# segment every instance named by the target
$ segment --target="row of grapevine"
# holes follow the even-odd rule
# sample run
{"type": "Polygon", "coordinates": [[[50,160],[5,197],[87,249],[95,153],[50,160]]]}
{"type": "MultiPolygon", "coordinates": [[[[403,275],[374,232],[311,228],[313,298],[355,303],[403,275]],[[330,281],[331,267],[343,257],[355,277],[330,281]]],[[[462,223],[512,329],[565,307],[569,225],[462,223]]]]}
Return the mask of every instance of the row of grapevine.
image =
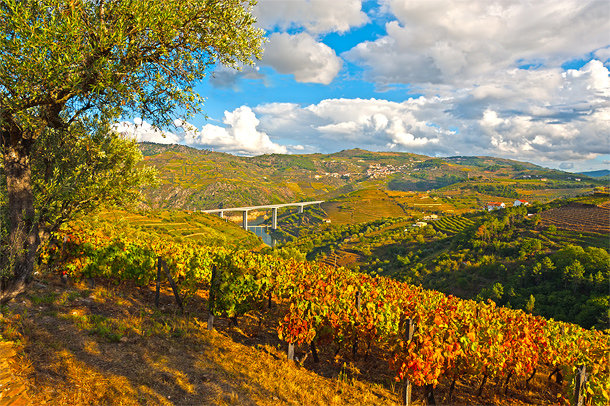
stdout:
{"type": "Polygon", "coordinates": [[[539,214],[543,222],[548,225],[553,224],[560,228],[579,231],[606,233],[610,233],[610,210],[603,207],[577,206],[575,205],[548,210],[539,214]]]}
{"type": "Polygon", "coordinates": [[[610,399],[610,340],[607,334],[533,316],[522,311],[498,307],[492,302],[485,303],[463,300],[382,277],[375,277],[322,264],[279,259],[254,253],[152,240],[131,240],[127,238],[112,238],[82,229],[73,231],[63,253],[59,246],[49,248],[45,262],[50,263],[63,256],[63,267],[74,277],[104,276],[116,279],[132,279],[141,284],[148,284],[155,277],[155,261],[159,255],[166,259],[184,295],[188,296],[194,293],[198,285],[209,282],[213,265],[219,270],[214,286],[215,312],[236,316],[261,307],[270,294],[287,301],[287,311],[278,326],[278,336],[289,343],[310,344],[320,347],[333,343],[340,349],[357,341],[386,355],[388,363],[396,372],[396,380],[407,379],[415,385],[436,386],[443,377],[452,380],[482,377],[483,381],[499,378],[508,384],[511,379],[531,377],[540,362],[561,368],[568,377],[574,366],[585,364],[590,372],[587,388],[587,401],[593,404],[607,404],[610,399]],[[405,322],[408,318],[414,322],[415,330],[412,339],[405,338],[405,322]],[[357,295],[362,306],[354,306],[357,295]]]}
{"type": "MultiPolygon", "coordinates": [[[[453,380],[483,376],[483,381],[502,377],[507,384],[511,378],[529,378],[539,362],[559,366],[570,376],[572,366],[583,364],[589,365],[592,372],[588,385],[588,396],[595,404],[606,404],[608,400],[610,369],[608,362],[610,343],[608,336],[598,331],[588,331],[576,326],[559,323],[530,315],[521,311],[498,307],[492,302],[484,304],[464,300],[400,283],[384,278],[375,278],[342,270],[325,269],[320,272],[308,272],[308,277],[300,282],[299,288],[293,292],[290,309],[279,328],[280,336],[292,343],[314,342],[318,347],[333,341],[340,346],[350,342],[356,338],[361,342],[371,343],[389,354],[390,365],[396,370],[398,380],[407,379],[417,385],[437,385],[442,376],[453,380]],[[401,321],[408,318],[415,322],[415,333],[412,340],[407,340],[401,321]],[[361,292],[363,308],[359,313],[354,306],[355,291],[361,292]],[[564,334],[556,333],[563,327],[564,334]]],[[[298,278],[299,270],[291,278],[298,278]]]]}
{"type": "Polygon", "coordinates": [[[434,222],[435,227],[440,231],[451,234],[458,233],[468,227],[474,224],[473,221],[462,216],[456,216],[454,217],[442,217],[434,222]]]}

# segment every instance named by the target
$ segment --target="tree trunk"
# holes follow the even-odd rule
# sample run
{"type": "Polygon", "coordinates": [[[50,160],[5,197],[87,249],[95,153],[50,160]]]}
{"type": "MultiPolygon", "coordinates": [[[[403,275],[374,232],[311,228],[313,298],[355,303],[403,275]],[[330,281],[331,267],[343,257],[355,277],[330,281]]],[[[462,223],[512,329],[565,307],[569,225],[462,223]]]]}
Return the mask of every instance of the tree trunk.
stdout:
{"type": "Polygon", "coordinates": [[[4,254],[0,264],[2,271],[0,279],[0,303],[3,304],[9,301],[25,290],[26,283],[32,273],[38,247],[40,243],[38,232],[38,223],[35,218],[34,199],[31,181],[31,162],[30,157],[33,140],[26,138],[20,129],[14,124],[8,128],[1,129],[4,164],[4,174],[6,178],[8,203],[9,227],[8,247],[4,247],[4,254]]]}

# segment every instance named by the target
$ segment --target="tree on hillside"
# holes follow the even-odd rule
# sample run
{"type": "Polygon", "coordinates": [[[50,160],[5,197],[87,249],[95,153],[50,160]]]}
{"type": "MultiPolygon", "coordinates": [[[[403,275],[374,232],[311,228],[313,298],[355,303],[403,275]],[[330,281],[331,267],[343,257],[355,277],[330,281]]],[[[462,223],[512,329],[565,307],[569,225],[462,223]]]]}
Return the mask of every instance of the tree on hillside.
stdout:
{"type": "Polygon", "coordinates": [[[123,137],[113,130],[109,122],[80,120],[70,126],[69,132],[48,130],[41,134],[33,148],[32,173],[32,184],[40,236],[45,240],[76,213],[89,212],[103,204],[107,206],[124,206],[139,201],[139,186],[156,183],[156,170],[151,167],[135,167],[142,159],[142,155],[135,140],[123,137]]]}
{"type": "Polygon", "coordinates": [[[120,175],[127,175],[125,186],[149,179],[149,175],[133,170],[133,157],[126,156],[128,162],[119,163],[121,143],[109,128],[109,123],[122,117],[140,116],[159,126],[169,125],[177,109],[186,117],[200,110],[202,100],[194,91],[194,85],[205,76],[210,66],[218,63],[235,68],[260,56],[264,33],[253,26],[255,21],[249,12],[254,0],[113,0],[0,0],[0,133],[3,183],[8,219],[8,235],[2,242],[0,285],[0,302],[6,302],[24,290],[51,214],[59,223],[70,217],[70,213],[88,208],[98,195],[95,188],[106,198],[121,196],[120,175]],[[71,175],[71,184],[62,179],[62,171],[71,175]],[[81,190],[82,195],[70,191],[81,190]]]}

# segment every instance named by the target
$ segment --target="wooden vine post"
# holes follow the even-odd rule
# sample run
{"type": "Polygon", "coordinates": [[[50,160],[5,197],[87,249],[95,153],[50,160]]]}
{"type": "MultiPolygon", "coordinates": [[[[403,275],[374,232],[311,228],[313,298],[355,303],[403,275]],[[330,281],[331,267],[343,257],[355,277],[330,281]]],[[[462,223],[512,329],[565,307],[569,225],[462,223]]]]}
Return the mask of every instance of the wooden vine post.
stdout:
{"type": "Polygon", "coordinates": [[[316,346],[316,341],[318,337],[316,331],[316,334],[310,343],[310,349],[315,363],[320,363],[319,358],[316,346]]]}
{"type": "MultiPolygon", "coordinates": [[[[268,304],[267,309],[269,310],[271,309],[273,304],[272,299],[272,288],[269,288],[268,297],[268,304]]],[[[272,265],[271,269],[271,273],[274,274],[274,268],[272,265]]]]}
{"type": "Polygon", "coordinates": [[[293,361],[294,359],[294,344],[292,343],[288,343],[287,359],[293,361]]]}
{"type": "MultiPolygon", "coordinates": [[[[412,383],[406,378],[403,390],[403,405],[408,406],[412,405],[411,401],[412,383]]],[[[404,321],[405,329],[405,341],[408,343],[412,339],[414,331],[414,326],[413,321],[410,317],[404,321]]]]}
{"type": "Polygon", "coordinates": [[[61,250],[61,256],[62,260],[65,260],[67,255],[66,252],[66,247],[68,240],[68,236],[66,235],[64,235],[61,250]]]}
{"type": "Polygon", "coordinates": [[[584,406],[584,396],[585,390],[584,386],[587,381],[586,365],[581,365],[577,367],[575,378],[574,396],[577,406],[584,406]]]}
{"type": "Polygon", "coordinates": [[[159,255],[158,260],[158,266],[157,271],[156,286],[155,305],[158,309],[159,305],[160,288],[161,276],[161,271],[162,265],[161,263],[162,259],[159,255]]]}
{"type": "Polygon", "coordinates": [[[158,266],[157,273],[156,290],[155,303],[156,307],[159,307],[160,284],[161,276],[161,268],[163,267],[164,270],[172,288],[173,293],[177,303],[183,313],[184,309],[178,288],[172,276],[168,266],[166,262],[159,255],[158,260],[158,266]]]}
{"type": "Polygon", "coordinates": [[[315,343],[315,337],[310,344],[310,348],[313,356],[314,362],[319,363],[319,357],[317,351],[317,349],[315,343]]]}
{"type": "Polygon", "coordinates": [[[215,287],[217,270],[216,265],[212,266],[212,274],[211,276],[210,287],[208,305],[208,313],[207,330],[209,331],[213,330],[214,318],[215,291],[214,288],[215,287]]]}
{"type": "MultiPolygon", "coordinates": [[[[356,322],[354,326],[354,337],[353,342],[352,355],[355,356],[357,352],[358,346],[358,341],[357,330],[358,322],[356,322]]],[[[361,294],[359,290],[357,293],[356,291],[356,306],[357,314],[360,315],[361,311],[361,294]]]]}

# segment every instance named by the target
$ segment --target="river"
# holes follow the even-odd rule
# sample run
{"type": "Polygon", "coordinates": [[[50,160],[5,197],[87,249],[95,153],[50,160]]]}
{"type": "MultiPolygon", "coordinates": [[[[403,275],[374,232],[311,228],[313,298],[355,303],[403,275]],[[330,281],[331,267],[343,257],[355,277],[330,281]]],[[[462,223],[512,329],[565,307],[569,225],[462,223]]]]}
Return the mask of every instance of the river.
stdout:
{"type": "Polygon", "coordinates": [[[254,233],[261,238],[266,245],[273,247],[279,242],[270,236],[266,231],[271,227],[267,226],[260,226],[265,220],[264,216],[260,216],[254,220],[248,222],[248,230],[254,233]]]}

